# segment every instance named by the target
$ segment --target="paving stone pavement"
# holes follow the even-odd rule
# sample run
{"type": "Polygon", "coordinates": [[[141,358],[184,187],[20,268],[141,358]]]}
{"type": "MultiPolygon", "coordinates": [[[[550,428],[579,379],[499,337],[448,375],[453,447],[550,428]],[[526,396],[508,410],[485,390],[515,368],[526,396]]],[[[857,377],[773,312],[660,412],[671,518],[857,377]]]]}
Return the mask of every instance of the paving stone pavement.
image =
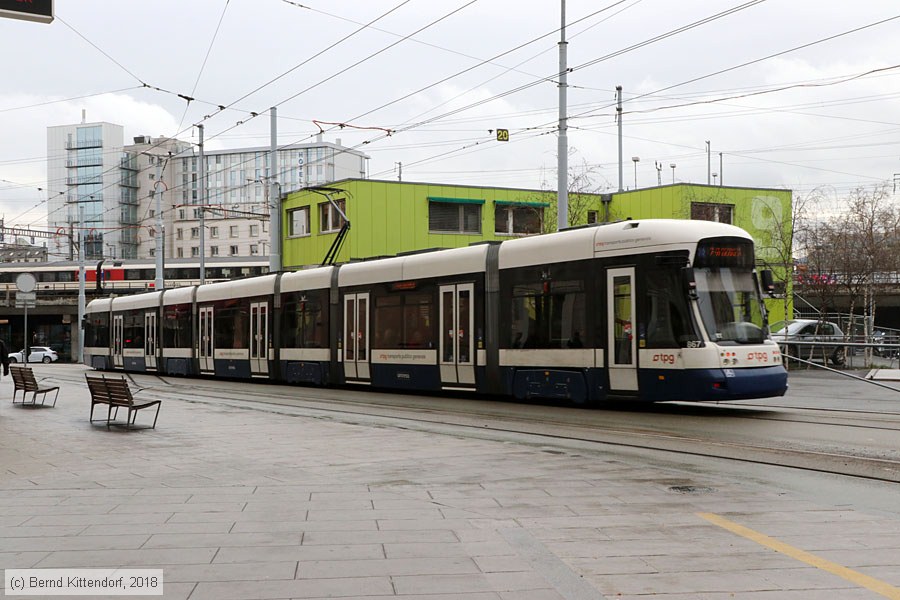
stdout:
{"type": "MultiPolygon", "coordinates": [[[[580,600],[584,599],[747,600],[868,599],[882,597],[852,582],[779,553],[711,524],[698,515],[711,512],[895,586],[900,586],[900,522],[889,516],[863,513],[759,489],[731,476],[694,476],[605,451],[562,450],[546,445],[413,430],[402,426],[357,424],[319,417],[273,413],[256,404],[245,407],[164,400],[157,429],[130,431],[88,424],[89,395],[83,383],[64,382],[56,408],[34,409],[11,405],[11,380],[0,380],[0,568],[163,568],[165,598],[197,600],[319,598],[434,600],[580,600]],[[670,488],[687,485],[710,489],[704,494],[679,494],[670,488]]],[[[52,377],[73,365],[36,366],[39,377],[52,377]]],[[[176,384],[189,389],[190,379],[176,384]]]]}

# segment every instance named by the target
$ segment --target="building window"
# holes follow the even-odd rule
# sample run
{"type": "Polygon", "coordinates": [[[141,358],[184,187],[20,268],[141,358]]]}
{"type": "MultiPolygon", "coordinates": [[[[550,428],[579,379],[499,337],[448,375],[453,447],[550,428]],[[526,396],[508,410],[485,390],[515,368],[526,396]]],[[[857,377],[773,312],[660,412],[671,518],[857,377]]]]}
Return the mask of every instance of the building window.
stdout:
{"type": "Polygon", "coordinates": [[[199,227],[192,227],[191,230],[191,237],[192,239],[196,239],[199,237],[199,233],[200,231],[199,227]]]}
{"type": "Polygon", "coordinates": [[[149,217],[155,217],[156,212],[154,209],[150,209],[149,212],[149,217]]]}
{"type": "Polygon", "coordinates": [[[150,248],[149,251],[149,256],[151,257],[155,257],[156,254],[155,249],[156,248],[150,248]]]}
{"type": "Polygon", "coordinates": [[[309,206],[288,211],[289,227],[289,236],[296,237],[309,235],[310,231],[309,226],[309,206]]]}
{"type": "Polygon", "coordinates": [[[218,256],[219,254],[219,247],[217,246],[211,246],[210,249],[210,255],[213,256],[218,256]]]}
{"type": "Polygon", "coordinates": [[[183,248],[179,247],[176,252],[178,258],[182,258],[184,257],[184,253],[183,248]]]}
{"type": "Polygon", "coordinates": [[[219,228],[216,226],[212,226],[214,227],[210,227],[210,234],[211,238],[218,238],[219,236],[219,228]]]}
{"type": "Polygon", "coordinates": [[[179,213],[178,211],[180,221],[185,219],[185,210],[183,209],[179,209],[179,213]]]}
{"type": "Polygon", "coordinates": [[[183,229],[179,228],[177,229],[176,230],[176,239],[178,240],[182,240],[183,238],[183,229]]]}
{"type": "Polygon", "coordinates": [[[259,248],[257,244],[251,244],[250,247],[250,255],[258,255],[259,253],[259,248]]]}
{"type": "Polygon", "coordinates": [[[598,211],[588,211],[587,214],[587,223],[590,224],[594,224],[598,222],[598,211]]]}
{"type": "Polygon", "coordinates": [[[542,228],[544,207],[527,205],[495,205],[495,233],[509,235],[523,235],[540,233],[542,228]]]}
{"type": "Polygon", "coordinates": [[[257,237],[259,234],[259,225],[254,224],[250,224],[250,236],[253,237],[257,237]]]}
{"type": "Polygon", "coordinates": [[[237,238],[239,234],[238,230],[238,226],[234,225],[229,227],[229,236],[232,238],[237,238]]]}
{"type": "Polygon", "coordinates": [[[202,218],[201,217],[201,213],[202,209],[194,209],[193,213],[193,217],[196,219],[202,218]]]}
{"type": "Polygon", "coordinates": [[[194,257],[198,257],[199,255],[199,247],[195,246],[191,247],[191,256],[194,257]]]}
{"type": "Polygon", "coordinates": [[[429,201],[429,231],[435,233],[454,233],[481,234],[481,219],[482,201],[475,201],[466,203],[429,201]]]}
{"type": "Polygon", "coordinates": [[[230,248],[230,255],[232,256],[236,256],[238,253],[238,246],[236,245],[231,245],[230,248]]]}
{"type": "Polygon", "coordinates": [[[320,233],[326,233],[338,231],[343,225],[345,221],[340,213],[346,214],[345,203],[345,199],[338,199],[332,205],[331,201],[319,204],[320,233]]]}
{"type": "Polygon", "coordinates": [[[691,202],[691,219],[696,220],[703,220],[729,224],[733,224],[733,217],[734,205],[730,204],[709,203],[701,202],[691,202]]]}

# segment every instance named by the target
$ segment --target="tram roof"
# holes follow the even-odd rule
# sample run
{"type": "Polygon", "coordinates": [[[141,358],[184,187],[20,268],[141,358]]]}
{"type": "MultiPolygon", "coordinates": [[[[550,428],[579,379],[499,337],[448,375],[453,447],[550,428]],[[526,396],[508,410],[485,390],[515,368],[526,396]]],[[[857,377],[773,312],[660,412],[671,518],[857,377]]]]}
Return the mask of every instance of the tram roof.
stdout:
{"type": "Polygon", "coordinates": [[[145,308],[157,307],[159,304],[161,292],[159,291],[150,292],[118,297],[113,300],[113,304],[117,310],[129,310],[145,308]]]}
{"type": "Polygon", "coordinates": [[[274,293],[276,274],[267,275],[231,281],[226,281],[202,285],[197,288],[196,301],[201,302],[224,300],[235,298],[269,295],[274,293]]]}
{"type": "Polygon", "coordinates": [[[332,275],[334,267],[330,266],[322,267],[285,273],[282,277],[280,287],[280,292],[291,292],[318,289],[326,289],[330,288],[332,275]]]}
{"type": "Polygon", "coordinates": [[[747,232],[736,226],[708,221],[668,219],[647,219],[622,221],[506,241],[501,245],[499,263],[501,269],[548,263],[588,259],[600,255],[629,255],[640,249],[684,247],[706,238],[717,237],[737,237],[752,239],[747,232]]]}
{"type": "Polygon", "coordinates": [[[342,265],[339,274],[339,286],[363,285],[387,281],[400,281],[481,272],[485,271],[485,260],[488,246],[484,244],[472,246],[396,257],[371,261],[367,261],[342,265]]]}

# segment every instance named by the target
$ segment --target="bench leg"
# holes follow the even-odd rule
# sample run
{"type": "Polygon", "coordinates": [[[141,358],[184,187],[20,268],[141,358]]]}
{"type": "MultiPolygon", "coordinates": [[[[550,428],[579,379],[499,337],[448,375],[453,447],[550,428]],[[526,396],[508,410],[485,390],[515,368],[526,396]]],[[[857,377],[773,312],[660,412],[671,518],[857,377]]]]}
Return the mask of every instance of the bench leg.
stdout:
{"type": "Polygon", "coordinates": [[[155,429],[161,404],[157,404],[157,408],[153,424],[152,428],[154,428],[155,429]]]}

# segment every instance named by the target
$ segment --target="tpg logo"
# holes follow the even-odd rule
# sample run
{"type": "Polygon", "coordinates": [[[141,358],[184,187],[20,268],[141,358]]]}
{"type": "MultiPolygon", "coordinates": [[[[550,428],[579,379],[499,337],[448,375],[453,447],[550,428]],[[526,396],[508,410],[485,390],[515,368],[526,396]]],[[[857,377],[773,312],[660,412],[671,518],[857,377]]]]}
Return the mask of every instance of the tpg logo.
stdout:
{"type": "Polygon", "coordinates": [[[671,365],[675,365],[676,356],[672,354],[655,354],[652,359],[652,362],[657,363],[661,363],[671,365]]]}
{"type": "Polygon", "coordinates": [[[746,359],[751,361],[756,360],[762,362],[768,362],[769,356],[767,352],[749,352],[746,359]]]}

